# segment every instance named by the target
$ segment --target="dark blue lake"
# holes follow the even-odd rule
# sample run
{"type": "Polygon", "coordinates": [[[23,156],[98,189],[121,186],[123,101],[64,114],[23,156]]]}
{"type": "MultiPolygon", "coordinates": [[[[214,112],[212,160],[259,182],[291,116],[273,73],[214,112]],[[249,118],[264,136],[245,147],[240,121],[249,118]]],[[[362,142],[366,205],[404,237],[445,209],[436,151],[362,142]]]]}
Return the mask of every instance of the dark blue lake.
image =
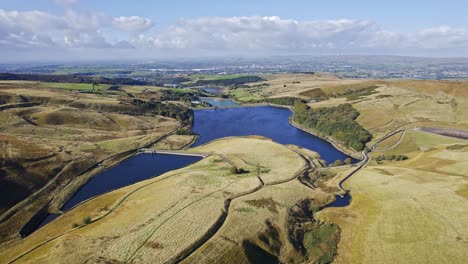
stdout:
{"type": "Polygon", "coordinates": [[[193,131],[200,135],[194,147],[208,142],[214,139],[230,136],[236,136],[259,135],[270,138],[279,143],[284,144],[293,144],[318,152],[321,156],[328,164],[333,162],[338,159],[344,160],[348,156],[336,149],[333,145],[328,142],[301,130],[293,126],[289,123],[289,117],[293,114],[289,109],[267,106],[261,106],[257,107],[247,107],[218,109],[196,110],[194,120],[193,131]]]}
{"type": "MultiPolygon", "coordinates": [[[[65,212],[80,203],[90,198],[97,196],[115,189],[121,188],[132,184],[141,181],[161,175],[167,172],[181,168],[200,160],[200,157],[173,155],[159,154],[139,154],[133,156],[114,166],[98,174],[92,178],[84,185],[62,206],[61,210],[65,212]]],[[[38,224],[37,228],[41,227],[58,217],[58,215],[50,214],[38,224]]]]}
{"type": "Polygon", "coordinates": [[[132,184],[141,181],[157,176],[161,175],[167,172],[184,167],[202,159],[199,157],[174,155],[158,154],[137,154],[125,160],[116,166],[110,168],[92,178],[67,201],[62,208],[63,212],[68,210],[77,204],[85,200],[93,197],[102,194],[104,189],[108,191],[124,187],[132,184]]]}

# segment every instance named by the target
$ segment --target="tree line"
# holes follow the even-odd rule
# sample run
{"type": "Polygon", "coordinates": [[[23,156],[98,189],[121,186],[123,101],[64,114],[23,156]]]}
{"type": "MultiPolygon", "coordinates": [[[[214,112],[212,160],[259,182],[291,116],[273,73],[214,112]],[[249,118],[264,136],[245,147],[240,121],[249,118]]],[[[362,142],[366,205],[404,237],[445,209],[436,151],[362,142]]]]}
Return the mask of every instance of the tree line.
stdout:
{"type": "Polygon", "coordinates": [[[151,114],[159,115],[167,117],[174,118],[180,121],[185,124],[191,124],[193,121],[193,110],[181,105],[168,103],[163,103],[159,101],[152,100],[146,101],[139,99],[133,99],[132,104],[137,107],[134,114],[139,114],[141,115],[150,113],[151,114]]]}
{"type": "Polygon", "coordinates": [[[161,90],[162,94],[160,98],[161,101],[180,101],[189,102],[194,101],[199,99],[198,92],[183,92],[185,93],[169,90],[161,90]]]}
{"type": "Polygon", "coordinates": [[[236,86],[244,84],[249,83],[264,81],[264,79],[260,77],[256,76],[242,76],[238,77],[226,79],[222,79],[204,80],[199,80],[192,85],[197,86],[204,86],[208,85],[221,86],[236,86]]]}
{"type": "Polygon", "coordinates": [[[305,103],[300,102],[296,102],[294,106],[295,112],[294,121],[304,126],[315,130],[325,135],[334,137],[336,139],[342,142],[347,146],[357,151],[361,151],[365,148],[365,144],[371,140],[372,135],[359,124],[356,120],[360,113],[349,104],[343,104],[339,106],[313,109],[309,108],[305,103]]]}
{"type": "Polygon", "coordinates": [[[113,78],[97,77],[74,75],[54,75],[32,74],[18,74],[4,73],[0,73],[0,80],[16,80],[33,81],[48,82],[71,83],[94,83],[116,85],[148,85],[147,82],[137,80],[129,78],[113,78]]]}
{"type": "Polygon", "coordinates": [[[282,97],[278,98],[268,98],[257,102],[265,102],[279,105],[292,106],[293,106],[297,103],[301,103],[305,104],[307,102],[304,100],[299,98],[291,97],[282,97]]]}

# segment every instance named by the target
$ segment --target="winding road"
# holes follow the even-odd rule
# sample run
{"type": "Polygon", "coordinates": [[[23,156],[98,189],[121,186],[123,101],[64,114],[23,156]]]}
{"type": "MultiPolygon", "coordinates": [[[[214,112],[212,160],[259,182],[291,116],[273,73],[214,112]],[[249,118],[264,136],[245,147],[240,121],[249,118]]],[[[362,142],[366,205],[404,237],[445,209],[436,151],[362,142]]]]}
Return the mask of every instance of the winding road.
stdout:
{"type": "MultiPolygon", "coordinates": [[[[380,139],[373,145],[372,146],[368,152],[364,151],[361,151],[361,155],[365,158],[354,166],[358,165],[357,166],[357,168],[350,173],[339,182],[339,187],[342,191],[346,191],[343,186],[343,183],[349,179],[350,177],[354,175],[363,168],[369,163],[371,159],[369,155],[368,154],[372,152],[377,148],[378,144],[389,138],[394,135],[400,133],[404,134],[405,130],[406,129],[401,129],[394,131],[386,135],[380,139]]],[[[404,136],[401,136],[399,141],[397,142],[399,143],[403,137],[404,136]]]]}

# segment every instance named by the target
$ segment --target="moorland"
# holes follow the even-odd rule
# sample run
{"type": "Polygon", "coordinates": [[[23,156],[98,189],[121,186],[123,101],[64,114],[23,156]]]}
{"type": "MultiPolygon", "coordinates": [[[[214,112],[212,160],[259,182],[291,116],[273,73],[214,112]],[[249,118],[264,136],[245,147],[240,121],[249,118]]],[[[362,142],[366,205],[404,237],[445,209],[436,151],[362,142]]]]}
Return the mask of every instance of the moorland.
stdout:
{"type": "Polygon", "coordinates": [[[468,251],[467,189],[468,125],[468,81],[372,80],[348,79],[325,73],[303,74],[269,74],[253,76],[183,76],[180,88],[104,83],[71,83],[12,80],[0,81],[0,139],[2,151],[0,236],[2,244],[0,263],[102,262],[107,263],[159,262],[212,263],[256,263],[260,260],[269,263],[373,263],[377,262],[420,263],[463,263],[468,251]],[[194,148],[186,149],[197,137],[190,132],[196,100],[201,96],[216,96],[230,98],[240,103],[282,105],[294,111],[291,121],[294,125],[330,141],[347,153],[366,157],[357,165],[338,162],[328,166],[321,161],[319,153],[293,145],[282,145],[260,136],[223,138],[194,148]],[[204,154],[206,158],[189,166],[96,197],[63,214],[54,221],[24,238],[19,235],[20,230],[41,209],[58,214],[63,202],[94,175],[134,154],[141,148],[158,149],[182,149],[186,152],[204,154]],[[338,195],[349,191],[352,197],[350,206],[327,207],[338,195]],[[223,86],[225,95],[204,94],[199,85],[223,86]]]}

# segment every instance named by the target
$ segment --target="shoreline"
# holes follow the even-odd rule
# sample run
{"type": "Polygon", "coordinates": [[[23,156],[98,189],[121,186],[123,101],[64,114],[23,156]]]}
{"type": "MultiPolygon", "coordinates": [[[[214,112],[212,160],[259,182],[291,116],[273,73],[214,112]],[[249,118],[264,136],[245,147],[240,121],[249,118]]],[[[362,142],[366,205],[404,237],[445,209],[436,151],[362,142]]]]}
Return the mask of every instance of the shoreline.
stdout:
{"type": "MultiPolygon", "coordinates": [[[[138,153],[138,148],[121,152],[100,160],[81,171],[74,177],[69,179],[63,184],[59,190],[55,189],[50,190],[52,194],[44,194],[44,191],[48,188],[55,182],[51,181],[33,194],[1,215],[0,222],[1,223],[9,221],[14,215],[21,214],[23,210],[30,211],[34,211],[27,221],[20,225],[20,226],[16,233],[20,236],[15,236],[0,242],[0,245],[12,243],[18,238],[22,239],[21,232],[25,227],[31,224],[35,215],[46,208],[47,214],[56,214],[61,215],[64,213],[60,209],[66,202],[71,197],[84,185],[95,176],[104,171],[117,165],[138,153]],[[47,195],[51,196],[44,205],[34,205],[32,209],[29,204],[32,198],[37,200],[47,196],[47,195]],[[109,163],[104,168],[99,165],[105,163],[109,163]]],[[[180,124],[178,127],[157,139],[151,142],[146,143],[142,148],[153,145],[162,140],[175,133],[175,132],[186,125],[180,124]]],[[[189,145],[193,144],[194,140],[192,140],[189,145]]],[[[26,237],[30,235],[29,233],[26,237]]]]}
{"type": "MultiPolygon", "coordinates": [[[[44,209],[44,207],[48,207],[48,212],[53,214],[55,213],[64,214],[60,210],[60,204],[64,204],[74,193],[84,185],[92,178],[101,172],[101,170],[96,171],[92,171],[96,165],[96,163],[85,171],[90,172],[87,176],[86,173],[80,173],[83,177],[73,178],[64,186],[60,192],[53,196],[53,198],[43,207],[39,211],[44,209]]],[[[294,119],[295,112],[291,106],[280,105],[269,103],[254,103],[250,104],[239,104],[238,106],[216,107],[220,109],[227,108],[256,107],[267,106],[291,110],[292,114],[288,119],[289,124],[298,129],[328,142],[335,148],[344,154],[360,161],[364,160],[359,152],[355,152],[344,146],[340,142],[336,142],[336,140],[326,137],[321,136],[315,131],[303,127],[295,122],[294,119]]],[[[99,162],[102,163],[106,161],[111,163],[104,169],[108,169],[117,165],[127,159],[137,154],[137,150],[131,150],[123,153],[119,153],[99,162]],[[112,159],[123,154],[123,156],[114,161],[112,159]]],[[[195,136],[190,142],[178,150],[186,149],[190,149],[197,140],[199,136],[195,136]]],[[[182,127],[180,125],[178,128],[172,131],[161,138],[160,137],[157,141],[161,140],[174,133],[182,127]]],[[[202,110],[217,109],[213,107],[208,108],[200,108],[195,110],[202,110]]],[[[20,230],[30,223],[31,219],[30,218],[20,230]]],[[[154,144],[146,144],[150,146],[154,144]]]]}
{"type": "Polygon", "coordinates": [[[194,110],[210,110],[230,108],[254,107],[271,106],[271,107],[282,108],[290,110],[292,114],[288,119],[289,124],[300,130],[310,134],[328,142],[335,148],[344,154],[360,161],[362,161],[364,158],[360,152],[352,150],[344,145],[340,142],[332,138],[319,135],[317,132],[311,129],[305,128],[293,121],[295,113],[291,106],[273,104],[271,103],[249,103],[247,104],[240,104],[237,106],[215,107],[209,107],[193,109],[194,110]]]}

